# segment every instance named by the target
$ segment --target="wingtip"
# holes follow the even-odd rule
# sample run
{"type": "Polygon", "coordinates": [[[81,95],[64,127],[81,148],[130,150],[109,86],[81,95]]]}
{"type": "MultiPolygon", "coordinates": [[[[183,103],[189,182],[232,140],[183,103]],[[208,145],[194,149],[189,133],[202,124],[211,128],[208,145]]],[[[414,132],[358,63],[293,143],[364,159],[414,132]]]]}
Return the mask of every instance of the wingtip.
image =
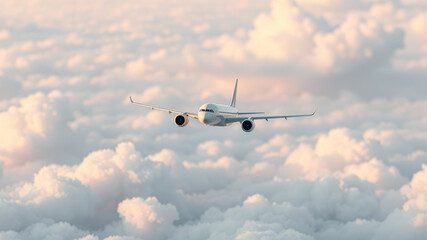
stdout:
{"type": "Polygon", "coordinates": [[[133,103],[133,100],[131,96],[129,96],[130,102],[133,103]]]}

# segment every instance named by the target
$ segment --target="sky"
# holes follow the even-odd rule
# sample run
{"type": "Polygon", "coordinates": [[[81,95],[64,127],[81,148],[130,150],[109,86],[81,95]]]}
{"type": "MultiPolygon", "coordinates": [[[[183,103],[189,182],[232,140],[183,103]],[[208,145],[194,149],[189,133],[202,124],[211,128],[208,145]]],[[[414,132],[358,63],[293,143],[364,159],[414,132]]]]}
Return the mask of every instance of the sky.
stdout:
{"type": "Polygon", "coordinates": [[[234,239],[238,240],[271,239],[329,240],[334,239],[424,239],[427,234],[427,67],[427,2],[423,0],[282,0],[194,1],[96,0],[90,1],[4,0],[0,10],[0,239],[77,239],[81,240],[180,239],[234,239]],[[228,127],[209,127],[192,118],[186,128],[175,127],[172,115],[129,104],[129,96],[140,102],[191,112],[206,102],[230,104],[236,77],[238,78],[237,107],[243,111],[264,111],[269,114],[299,114],[317,111],[314,117],[283,120],[257,121],[254,131],[245,134],[238,123],[228,127]]]}

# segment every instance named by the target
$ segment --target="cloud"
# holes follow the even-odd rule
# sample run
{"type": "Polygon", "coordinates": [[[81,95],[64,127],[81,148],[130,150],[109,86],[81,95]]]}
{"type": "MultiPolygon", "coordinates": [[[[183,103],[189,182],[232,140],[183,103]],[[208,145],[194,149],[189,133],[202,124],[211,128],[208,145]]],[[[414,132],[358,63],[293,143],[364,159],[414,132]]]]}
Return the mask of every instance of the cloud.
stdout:
{"type": "Polygon", "coordinates": [[[68,100],[60,91],[54,91],[48,94],[39,92],[22,99],[18,106],[11,106],[7,110],[0,113],[0,127],[4,137],[0,142],[0,159],[5,162],[5,167],[21,165],[30,159],[33,161],[61,162],[61,159],[56,159],[61,155],[62,160],[66,160],[64,154],[67,153],[72,159],[73,155],[72,151],[77,149],[81,146],[78,142],[79,138],[78,134],[72,132],[67,123],[73,119],[72,113],[70,109],[68,100]]]}
{"type": "Polygon", "coordinates": [[[11,239],[210,239],[394,239],[423,239],[425,235],[426,213],[425,181],[427,132],[424,57],[426,50],[422,29],[426,5],[418,2],[281,0],[263,1],[158,1],[152,3],[81,1],[72,3],[35,0],[21,2],[5,1],[0,32],[0,176],[0,239],[11,239]],[[249,134],[242,132],[238,123],[226,128],[204,126],[193,118],[185,129],[174,127],[173,115],[129,105],[128,96],[145,103],[192,112],[203,102],[229,102],[235,77],[241,79],[238,92],[239,110],[262,111],[272,115],[310,112],[314,107],[318,109],[314,117],[301,119],[258,121],[256,130],[249,134]]]}
{"type": "Polygon", "coordinates": [[[416,221],[417,216],[415,212],[408,211],[404,211],[399,209],[397,209],[391,213],[385,221],[381,223],[375,234],[373,239],[400,239],[410,234],[412,239],[422,239],[426,233],[426,228],[422,226],[417,226],[416,221]]]}
{"type": "Polygon", "coordinates": [[[302,175],[314,177],[321,176],[325,174],[329,174],[332,172],[342,170],[345,166],[366,161],[369,157],[368,153],[368,149],[364,141],[358,141],[350,136],[350,130],[343,128],[333,129],[326,135],[320,136],[314,148],[312,146],[305,144],[300,144],[294,151],[290,153],[284,165],[285,173],[289,167],[297,166],[300,170],[302,175]]]}
{"type": "Polygon", "coordinates": [[[57,221],[61,221],[77,223],[82,221],[87,218],[93,216],[94,212],[94,198],[89,188],[83,185],[78,181],[67,176],[70,175],[70,170],[66,167],[52,165],[43,168],[35,175],[32,183],[27,183],[16,187],[16,189],[2,192],[2,196],[7,196],[8,201],[4,201],[0,211],[6,213],[2,219],[2,230],[6,230],[10,229],[17,230],[22,229],[30,223],[36,223],[41,220],[46,219],[51,219],[57,221]],[[9,221],[6,216],[15,215],[14,221],[9,221]],[[63,206],[68,206],[64,210],[63,206]]]}
{"type": "Polygon", "coordinates": [[[144,59],[141,58],[134,61],[129,61],[126,65],[125,67],[127,71],[131,74],[139,74],[145,72],[148,68],[148,67],[145,62],[144,59]]]}
{"type": "MultiPolygon", "coordinates": [[[[198,239],[209,237],[218,237],[235,238],[239,236],[242,238],[246,237],[250,239],[262,236],[268,236],[274,239],[284,236],[290,236],[303,239],[325,239],[338,229],[341,235],[342,229],[346,229],[344,234],[351,239],[357,239],[363,236],[372,237],[379,224],[376,219],[383,218],[382,214],[377,215],[371,210],[382,208],[386,201],[374,193],[372,186],[354,178],[348,178],[341,181],[331,178],[313,182],[280,182],[276,189],[271,185],[260,186],[262,194],[249,195],[241,204],[223,211],[213,208],[206,211],[197,224],[187,224],[179,227],[176,231],[173,239],[183,238],[198,239]],[[323,226],[321,230],[315,230],[318,225],[323,226]],[[365,206],[361,212],[360,206],[365,206]]],[[[386,211],[391,211],[395,208],[392,207],[386,211]]]]}
{"type": "Polygon", "coordinates": [[[160,199],[167,199],[172,200],[175,194],[173,181],[170,179],[168,170],[164,164],[151,161],[152,160],[144,160],[135,149],[133,144],[129,143],[122,143],[117,146],[115,151],[111,150],[102,150],[91,153],[75,170],[75,176],[82,184],[90,186],[96,194],[98,202],[98,206],[102,209],[106,208],[110,210],[127,196],[143,196],[148,197],[154,194],[160,199]]]}
{"type": "MultiPolygon", "coordinates": [[[[79,239],[88,234],[86,231],[83,231],[65,222],[53,223],[49,221],[45,223],[39,223],[32,225],[19,233],[11,231],[5,232],[0,232],[0,237],[7,240],[18,239],[26,239],[30,240],[43,239],[68,239],[72,238],[76,239],[79,238],[79,239]]],[[[90,239],[89,237],[85,240],[90,239]]]]}
{"type": "MultiPolygon", "coordinates": [[[[354,9],[355,5],[359,8],[364,5],[371,6],[367,4],[359,3],[352,4],[342,2],[335,4],[327,2],[272,0],[270,12],[260,14],[253,20],[253,28],[248,32],[247,37],[237,37],[224,35],[216,40],[216,45],[220,47],[219,54],[224,57],[243,62],[248,52],[252,54],[258,59],[279,62],[284,65],[307,67],[313,67],[321,73],[340,73],[362,68],[375,68],[389,63],[391,58],[398,49],[403,47],[403,31],[395,25],[388,25],[364,12],[353,12],[336,23],[327,22],[331,13],[341,8],[354,9]],[[317,17],[312,12],[326,12],[317,17]]],[[[379,5],[373,5],[372,9],[376,9],[377,15],[383,13],[379,5]]]]}
{"type": "Polygon", "coordinates": [[[300,5],[306,10],[313,13],[316,13],[316,15],[321,15],[327,17],[332,17],[328,15],[332,14],[335,11],[341,11],[345,12],[358,10],[368,6],[370,1],[349,1],[327,0],[315,1],[313,0],[296,0],[296,2],[300,5]]]}
{"type": "Polygon", "coordinates": [[[9,31],[5,30],[1,30],[0,33],[0,40],[6,40],[11,37],[10,36],[10,35],[9,31]]]}
{"type": "Polygon", "coordinates": [[[402,187],[401,190],[402,194],[407,197],[408,201],[406,202],[404,206],[405,210],[409,210],[412,208],[419,209],[424,211],[427,210],[427,191],[425,183],[427,179],[426,175],[427,173],[427,166],[423,164],[422,169],[422,170],[416,173],[413,177],[410,183],[402,187]]]}
{"type": "Polygon", "coordinates": [[[249,197],[242,206],[237,206],[229,209],[223,212],[214,208],[210,209],[203,215],[199,224],[195,225],[185,225],[179,228],[172,239],[178,239],[183,238],[192,239],[199,239],[209,237],[217,238],[220,237],[227,238],[250,239],[261,237],[269,237],[273,239],[278,239],[281,237],[292,237],[296,239],[314,239],[301,232],[308,229],[307,225],[303,226],[299,223],[305,222],[308,225],[314,219],[303,209],[293,207],[287,203],[279,204],[273,204],[262,196],[258,195],[254,195],[249,197]],[[295,216],[292,218],[288,217],[295,216]],[[259,200],[254,200],[256,198],[259,200]]]}
{"type": "Polygon", "coordinates": [[[118,213],[120,214],[125,232],[135,235],[135,234],[144,238],[150,238],[163,239],[171,235],[174,229],[173,221],[178,220],[178,213],[173,205],[169,204],[165,205],[160,204],[155,197],[150,197],[146,199],[137,198],[127,199],[121,202],[118,206],[118,213]]]}
{"type": "Polygon", "coordinates": [[[362,67],[366,68],[381,64],[387,63],[396,50],[403,47],[403,32],[399,30],[395,30],[390,32],[385,31],[379,22],[350,15],[333,33],[317,34],[314,39],[315,43],[314,51],[314,60],[317,66],[322,69],[331,69],[334,71],[341,71],[344,69],[358,69],[362,67]],[[361,63],[365,65],[360,66],[361,63]]]}
{"type": "Polygon", "coordinates": [[[14,97],[18,92],[21,88],[21,84],[15,80],[6,76],[2,76],[1,67],[1,52],[0,55],[0,75],[1,79],[0,84],[0,101],[6,99],[14,97]]]}
{"type": "Polygon", "coordinates": [[[199,33],[203,33],[209,30],[210,26],[208,23],[203,23],[205,24],[198,24],[193,27],[193,31],[196,33],[201,34],[199,33]]]}
{"type": "Polygon", "coordinates": [[[160,60],[166,57],[167,53],[168,52],[164,49],[162,49],[158,50],[159,51],[153,53],[149,55],[150,60],[155,61],[160,60]]]}
{"type": "MultiPolygon", "coordinates": [[[[97,224],[83,224],[94,229],[107,225],[99,235],[105,238],[114,236],[153,236],[170,239],[185,237],[197,239],[218,236],[247,238],[265,236],[276,238],[287,236],[304,239],[334,236],[336,229],[343,229],[351,236],[358,232],[357,237],[374,236],[376,230],[389,215],[399,204],[400,194],[394,194],[388,189],[396,189],[399,185],[394,185],[382,187],[378,180],[395,183],[393,177],[378,175],[372,169],[376,168],[392,176],[394,170],[376,161],[365,160],[367,144],[360,140],[356,140],[348,129],[335,129],[327,135],[318,137],[315,147],[309,146],[317,158],[335,156],[350,165],[345,170],[349,177],[342,176],[313,180],[278,182],[269,178],[259,178],[248,177],[253,181],[238,183],[245,175],[243,170],[250,166],[255,167],[261,163],[238,162],[230,158],[219,158],[215,161],[205,160],[190,164],[174,152],[165,150],[153,156],[142,157],[131,143],[123,143],[118,145],[115,150],[102,150],[91,153],[77,166],[63,166],[53,165],[43,168],[36,174],[32,183],[23,184],[15,190],[5,193],[18,199],[26,199],[32,208],[18,203],[6,204],[2,210],[14,209],[24,212],[19,226],[3,225],[7,229],[21,229],[32,225],[45,218],[57,221],[66,221],[79,226],[88,220],[97,224]],[[202,200],[201,195],[211,196],[213,190],[217,196],[222,190],[225,195],[243,196],[242,200],[234,201],[227,207],[220,210],[206,202],[204,207],[194,205],[193,208],[199,208],[192,217],[200,216],[200,220],[194,223],[184,221],[182,225],[176,225],[174,220],[182,220],[181,212],[188,211],[188,206],[202,200]],[[315,233],[314,226],[330,220],[336,221],[336,225],[323,228],[321,232],[315,233]],[[204,176],[211,176],[204,184],[204,191],[198,193],[199,197],[193,192],[201,182],[204,176]],[[225,185],[219,184],[218,169],[223,169],[225,176],[230,175],[225,185]],[[185,201],[173,194],[175,186],[187,196],[185,201]],[[339,144],[342,146],[333,151],[326,146],[339,144]],[[67,211],[58,211],[56,206],[67,206],[67,211]],[[383,194],[376,193],[377,188],[385,190],[383,194]],[[231,176],[241,171],[242,176],[231,176]],[[159,198],[163,199],[167,203],[159,203],[159,198]],[[122,220],[118,222],[116,210],[122,220]],[[360,178],[350,177],[355,174],[360,178]],[[177,185],[172,184],[173,178],[177,185]],[[91,202],[95,205],[86,205],[91,202]]],[[[411,218],[417,224],[423,224],[423,215],[415,215],[411,218]]],[[[223,145],[218,142],[208,142],[200,146],[215,144],[223,145]]],[[[234,145],[227,142],[221,148],[234,145]]],[[[86,233],[81,236],[93,237],[86,233]]],[[[278,141],[272,140],[273,145],[278,141]]],[[[221,153],[214,151],[215,155],[221,153]]]]}
{"type": "Polygon", "coordinates": [[[303,178],[308,179],[315,179],[319,177],[324,177],[333,174],[337,174],[343,177],[354,175],[361,179],[375,184],[377,189],[381,191],[393,189],[398,190],[409,180],[400,174],[399,168],[393,166],[389,166],[382,161],[373,157],[374,150],[377,146],[368,139],[359,139],[348,129],[340,128],[331,130],[327,135],[320,136],[315,144],[314,149],[311,145],[301,144],[292,151],[287,153],[288,157],[278,174],[279,177],[287,179],[303,178]]]}
{"type": "Polygon", "coordinates": [[[155,194],[160,198],[172,200],[169,196],[174,195],[173,185],[168,179],[165,169],[159,168],[161,164],[152,162],[148,160],[142,162],[140,157],[131,144],[124,143],[117,146],[116,152],[110,150],[106,150],[92,153],[77,166],[67,166],[51,165],[44,167],[35,175],[32,182],[18,185],[13,189],[7,189],[1,192],[8,200],[0,207],[0,211],[8,212],[17,216],[12,223],[3,217],[3,230],[12,229],[21,229],[31,222],[35,223],[43,219],[51,219],[57,221],[63,221],[87,227],[95,227],[114,219],[115,206],[127,196],[137,195],[141,196],[155,194]]]}
{"type": "Polygon", "coordinates": [[[425,26],[427,22],[427,12],[425,12],[417,15],[411,20],[410,25],[411,29],[419,36],[423,38],[427,38],[427,34],[422,30],[423,28],[423,26],[425,26]]]}
{"type": "Polygon", "coordinates": [[[312,18],[301,10],[293,1],[281,0],[275,0],[271,2],[271,12],[268,14],[260,14],[254,21],[254,29],[249,34],[249,40],[247,44],[249,50],[256,56],[261,58],[290,61],[301,56],[308,55],[313,47],[313,41],[312,37],[316,30],[316,25],[312,18]]]}
{"type": "Polygon", "coordinates": [[[138,240],[141,238],[138,238],[130,236],[111,236],[104,239],[105,240],[138,240]]]}
{"type": "Polygon", "coordinates": [[[3,176],[3,168],[4,162],[0,162],[0,184],[3,176]]]}
{"type": "Polygon", "coordinates": [[[424,1],[418,0],[402,0],[402,3],[405,5],[409,5],[418,6],[422,7],[426,5],[424,1]]]}
{"type": "Polygon", "coordinates": [[[344,171],[347,176],[352,174],[357,176],[361,179],[370,182],[375,183],[379,189],[393,189],[397,190],[409,180],[401,176],[399,170],[394,167],[388,167],[382,162],[376,159],[373,159],[368,162],[356,165],[352,165],[345,167],[344,171]]]}
{"type": "Polygon", "coordinates": [[[6,51],[2,49],[1,51],[0,49],[0,69],[5,68],[9,66],[8,56],[7,51],[6,51]]]}
{"type": "Polygon", "coordinates": [[[154,125],[158,125],[163,123],[164,116],[163,113],[155,111],[151,111],[153,112],[149,112],[146,116],[138,116],[138,117],[134,115],[129,116],[119,122],[117,125],[127,127],[125,126],[130,126],[135,129],[142,128],[149,128],[153,126],[154,125]]]}
{"type": "Polygon", "coordinates": [[[340,159],[346,162],[359,162],[363,160],[366,156],[368,151],[364,142],[359,142],[355,139],[350,136],[350,130],[342,128],[340,129],[334,129],[329,132],[327,136],[320,137],[316,145],[316,153],[323,156],[333,157],[334,153],[340,155],[340,159]]]}
{"type": "Polygon", "coordinates": [[[171,167],[172,175],[177,185],[177,188],[189,194],[203,193],[212,189],[219,189],[224,187],[230,182],[230,178],[227,174],[226,169],[232,164],[236,162],[229,159],[219,160],[215,162],[208,160],[197,164],[181,160],[177,154],[170,150],[164,149],[156,154],[147,156],[152,162],[161,162],[171,167]],[[197,182],[193,180],[197,178],[197,182]]]}

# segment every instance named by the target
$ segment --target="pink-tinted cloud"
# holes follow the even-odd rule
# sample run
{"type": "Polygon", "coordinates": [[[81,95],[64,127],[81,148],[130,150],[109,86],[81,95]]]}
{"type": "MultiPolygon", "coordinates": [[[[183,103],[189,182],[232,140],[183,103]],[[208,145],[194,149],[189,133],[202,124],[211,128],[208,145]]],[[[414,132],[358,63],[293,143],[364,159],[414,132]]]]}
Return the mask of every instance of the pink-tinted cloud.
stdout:
{"type": "Polygon", "coordinates": [[[286,0],[258,1],[128,1],[76,1],[72,3],[46,0],[4,2],[0,19],[0,174],[0,239],[7,239],[195,239],[284,239],[424,239],[426,234],[426,161],[427,127],[425,90],[425,35],[423,31],[426,5],[417,0],[385,1],[286,0]],[[296,114],[318,110],[313,118],[257,121],[255,131],[249,134],[242,132],[238,123],[226,128],[206,127],[193,118],[185,128],[177,128],[173,122],[174,115],[129,105],[129,95],[142,102],[192,112],[205,102],[229,103],[235,78],[239,78],[238,106],[241,110],[264,111],[268,114],[296,114]]]}

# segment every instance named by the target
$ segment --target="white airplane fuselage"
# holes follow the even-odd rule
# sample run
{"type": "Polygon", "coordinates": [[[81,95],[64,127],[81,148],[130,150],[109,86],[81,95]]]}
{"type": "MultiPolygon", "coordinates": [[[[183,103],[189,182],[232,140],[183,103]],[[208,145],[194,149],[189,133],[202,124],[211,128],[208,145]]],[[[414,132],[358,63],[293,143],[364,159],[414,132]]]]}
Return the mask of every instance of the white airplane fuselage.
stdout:
{"type": "Polygon", "coordinates": [[[225,116],[234,116],[238,114],[238,110],[234,107],[220,104],[207,103],[202,105],[199,109],[198,114],[198,118],[200,122],[206,125],[215,126],[225,126],[230,125],[226,123],[224,115],[225,116]]]}

